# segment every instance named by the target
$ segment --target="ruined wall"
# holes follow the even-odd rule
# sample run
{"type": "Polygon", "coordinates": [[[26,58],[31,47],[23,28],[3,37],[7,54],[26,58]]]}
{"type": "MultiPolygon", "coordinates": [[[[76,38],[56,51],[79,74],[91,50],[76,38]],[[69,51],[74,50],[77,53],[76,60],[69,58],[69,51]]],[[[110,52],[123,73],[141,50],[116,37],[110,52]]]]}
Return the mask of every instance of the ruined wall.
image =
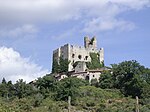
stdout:
{"type": "Polygon", "coordinates": [[[85,62],[79,62],[77,66],[75,68],[75,73],[79,72],[83,72],[87,70],[87,67],[85,62]]]}
{"type": "Polygon", "coordinates": [[[68,59],[69,55],[68,57],[69,53],[69,44],[65,44],[67,45],[62,46],[59,48],[53,51],[53,59],[57,60],[59,63],[59,58],[62,57],[64,59],[68,59]]]}
{"type": "Polygon", "coordinates": [[[89,55],[89,51],[85,49],[85,48],[80,46],[76,46],[70,45],[69,48],[70,49],[69,52],[69,59],[70,63],[69,66],[69,70],[73,70],[73,65],[74,63],[79,61],[80,62],[90,62],[91,60],[90,56],[89,55]]]}
{"type": "Polygon", "coordinates": [[[100,48],[99,55],[99,59],[101,64],[104,63],[104,49],[102,48],[100,48]]]}
{"type": "Polygon", "coordinates": [[[91,38],[91,39],[88,37],[84,37],[84,47],[89,50],[97,50],[97,42],[96,37],[91,38]]]}
{"type": "Polygon", "coordinates": [[[90,72],[89,75],[89,81],[90,83],[92,79],[97,79],[95,80],[99,81],[100,75],[102,73],[98,72],[90,72]]]}
{"type": "Polygon", "coordinates": [[[68,71],[70,71],[74,70],[73,65],[74,63],[79,61],[82,62],[91,62],[90,52],[91,54],[91,52],[95,53],[99,53],[99,55],[100,63],[104,61],[104,49],[102,48],[99,50],[97,50],[97,42],[95,37],[94,36],[91,40],[89,37],[85,37],[84,40],[84,47],[71,45],[69,44],[65,44],[67,45],[62,46],[54,51],[53,54],[53,58],[57,60],[58,62],[59,60],[60,55],[63,59],[68,59],[68,61],[70,61],[68,69],[68,71]]]}

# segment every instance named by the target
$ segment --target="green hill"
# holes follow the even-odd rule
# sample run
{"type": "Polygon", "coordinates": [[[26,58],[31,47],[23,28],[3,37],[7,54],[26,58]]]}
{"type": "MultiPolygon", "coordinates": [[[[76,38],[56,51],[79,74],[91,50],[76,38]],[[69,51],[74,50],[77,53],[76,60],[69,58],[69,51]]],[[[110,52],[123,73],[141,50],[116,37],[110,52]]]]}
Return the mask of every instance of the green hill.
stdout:
{"type": "Polygon", "coordinates": [[[60,81],[58,81],[50,74],[38,79],[37,81],[28,84],[22,80],[18,80],[14,85],[9,81],[7,82],[4,78],[0,86],[0,112],[68,112],[68,107],[70,108],[70,112],[136,112],[138,108],[142,112],[150,112],[150,69],[146,68],[138,63],[137,61],[126,61],[118,64],[113,64],[111,71],[103,72],[100,76],[99,82],[92,80],[91,83],[81,79],[73,77],[66,78],[60,81]],[[137,104],[136,96],[139,98],[139,103],[137,104]],[[68,103],[68,97],[71,97],[71,99],[68,103]],[[70,101],[70,106],[69,104],[70,101]]]}

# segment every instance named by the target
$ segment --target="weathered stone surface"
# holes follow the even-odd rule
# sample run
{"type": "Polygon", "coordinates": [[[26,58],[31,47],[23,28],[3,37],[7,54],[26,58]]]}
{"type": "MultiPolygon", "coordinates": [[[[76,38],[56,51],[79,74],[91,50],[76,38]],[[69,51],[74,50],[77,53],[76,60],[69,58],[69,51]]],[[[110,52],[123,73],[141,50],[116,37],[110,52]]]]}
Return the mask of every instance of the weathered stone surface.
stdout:
{"type": "Polygon", "coordinates": [[[76,62],[91,62],[90,52],[91,53],[98,53],[99,55],[100,64],[101,63],[105,62],[104,61],[104,49],[102,48],[101,47],[98,51],[97,46],[97,42],[96,37],[94,37],[91,39],[88,38],[90,37],[85,37],[84,40],[84,47],[78,46],[67,44],[53,51],[53,58],[59,62],[59,58],[62,57],[64,59],[66,59],[71,62],[69,63],[68,67],[68,71],[70,71],[74,70],[73,64],[76,62]]]}

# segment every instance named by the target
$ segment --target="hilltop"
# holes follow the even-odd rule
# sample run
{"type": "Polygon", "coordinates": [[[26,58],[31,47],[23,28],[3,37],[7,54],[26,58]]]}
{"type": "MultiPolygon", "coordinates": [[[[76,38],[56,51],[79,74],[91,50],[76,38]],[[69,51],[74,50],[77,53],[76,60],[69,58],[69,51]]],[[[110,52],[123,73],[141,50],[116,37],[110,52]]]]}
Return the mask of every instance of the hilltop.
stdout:
{"type": "Polygon", "coordinates": [[[97,45],[96,38],[89,39],[88,37],[84,37],[84,47],[75,46],[67,44],[53,51],[53,62],[52,73],[47,74],[43,77],[41,77],[36,80],[29,83],[24,82],[22,79],[18,80],[14,85],[11,81],[6,81],[4,77],[0,86],[0,112],[138,112],[140,109],[140,112],[150,112],[150,69],[145,67],[139,63],[135,60],[127,61],[122,62],[118,64],[112,64],[109,68],[105,66],[104,61],[104,48],[97,49],[97,45]]]}
{"type": "Polygon", "coordinates": [[[69,77],[58,81],[50,74],[48,74],[34,82],[28,84],[22,80],[18,80],[15,84],[12,84],[11,81],[6,81],[4,78],[0,86],[0,112],[58,112],[68,112],[68,106],[70,107],[70,112],[134,112],[138,110],[138,109],[142,112],[149,112],[150,108],[150,69],[145,67],[141,65],[136,61],[132,60],[133,61],[125,61],[118,64],[113,64],[111,71],[106,71],[101,74],[101,77],[98,82],[97,80],[92,80],[91,83],[85,80],[74,77],[69,77]],[[68,104],[68,99],[69,95],[71,97],[70,106],[68,104]],[[139,104],[135,103],[137,102],[136,97],[140,98],[139,99],[139,104]]]}

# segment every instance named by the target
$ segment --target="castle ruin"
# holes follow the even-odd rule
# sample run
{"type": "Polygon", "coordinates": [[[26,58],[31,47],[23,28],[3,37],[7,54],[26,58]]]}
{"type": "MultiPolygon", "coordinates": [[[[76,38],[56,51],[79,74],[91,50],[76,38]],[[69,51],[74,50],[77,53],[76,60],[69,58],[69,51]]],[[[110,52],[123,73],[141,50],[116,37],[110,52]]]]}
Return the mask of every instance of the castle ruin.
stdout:
{"type": "Polygon", "coordinates": [[[91,53],[96,53],[98,54],[99,62],[101,65],[104,61],[104,50],[103,48],[97,49],[97,42],[96,37],[91,38],[91,39],[88,37],[84,37],[84,47],[71,45],[70,44],[66,44],[63,46],[62,46],[59,48],[53,51],[53,60],[56,60],[58,63],[61,56],[63,59],[67,59],[70,63],[68,65],[68,71],[72,71],[76,69],[73,66],[74,63],[77,62],[91,62],[90,52],[91,53]]]}

